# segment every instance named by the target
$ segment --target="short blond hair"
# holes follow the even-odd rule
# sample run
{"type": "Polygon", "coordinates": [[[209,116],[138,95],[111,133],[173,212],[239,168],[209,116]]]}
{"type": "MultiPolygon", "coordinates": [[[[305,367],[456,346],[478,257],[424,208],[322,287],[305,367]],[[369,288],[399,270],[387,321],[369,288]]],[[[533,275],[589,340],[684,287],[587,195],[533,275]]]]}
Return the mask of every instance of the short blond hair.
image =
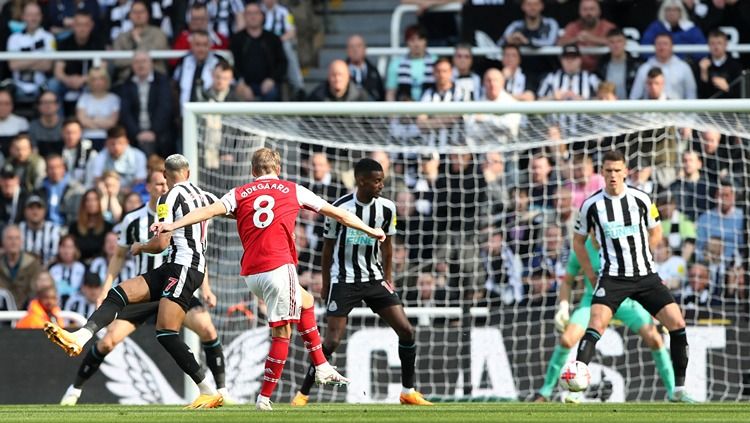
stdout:
{"type": "Polygon", "coordinates": [[[254,175],[261,176],[280,172],[279,171],[281,166],[281,158],[278,151],[268,148],[260,148],[253,154],[251,164],[252,162],[252,171],[254,175]]]}

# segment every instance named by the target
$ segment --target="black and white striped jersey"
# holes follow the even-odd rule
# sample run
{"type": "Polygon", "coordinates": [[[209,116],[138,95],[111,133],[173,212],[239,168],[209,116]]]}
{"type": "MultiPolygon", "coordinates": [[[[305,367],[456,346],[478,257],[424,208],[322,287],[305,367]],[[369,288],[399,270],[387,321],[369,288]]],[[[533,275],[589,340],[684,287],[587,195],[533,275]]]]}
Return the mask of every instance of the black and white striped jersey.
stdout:
{"type": "Polygon", "coordinates": [[[63,305],[62,310],[75,312],[85,317],[90,317],[92,313],[97,309],[96,304],[88,301],[82,293],[76,293],[67,298],[63,305]]]}
{"type": "Polygon", "coordinates": [[[45,221],[39,229],[34,229],[29,226],[26,221],[22,221],[19,226],[23,239],[23,250],[29,253],[36,255],[39,259],[41,263],[45,264],[51,261],[56,257],[61,234],[61,226],[51,221],[45,221]]]}
{"type": "Polygon", "coordinates": [[[553,95],[555,91],[570,91],[585,99],[595,98],[600,81],[596,75],[585,70],[574,74],[567,74],[561,70],[557,70],[546,75],[539,88],[537,96],[541,98],[553,95]]]}
{"type": "MultiPolygon", "coordinates": [[[[380,251],[378,242],[363,232],[347,227],[339,223],[334,219],[326,217],[324,238],[337,240],[334,249],[331,270],[331,284],[342,283],[378,282],[384,280],[384,271],[380,259],[380,251]]],[[[340,198],[333,204],[353,213],[365,223],[372,227],[381,227],[388,236],[395,235],[397,221],[395,205],[392,201],[381,197],[376,198],[367,204],[359,202],[356,198],[356,193],[351,193],[340,198]]]]}
{"type": "MultiPolygon", "coordinates": [[[[135,243],[140,242],[144,243],[149,241],[152,236],[149,229],[152,224],[156,221],[156,214],[148,207],[148,203],[132,211],[124,216],[119,226],[118,246],[128,248],[135,243]]],[[[140,275],[157,268],[163,263],[168,250],[158,254],[141,253],[126,262],[120,276],[120,280],[124,280],[135,275],[140,275]],[[133,275],[123,278],[123,274],[128,266],[132,266],[133,275]]]]}
{"type": "Polygon", "coordinates": [[[637,189],[626,186],[625,191],[617,197],[611,196],[604,190],[599,190],[585,200],[581,207],[575,229],[575,233],[586,236],[590,230],[594,230],[596,238],[601,246],[600,253],[602,263],[600,275],[620,277],[641,277],[653,274],[656,270],[649,244],[649,230],[660,225],[659,213],[647,194],[637,189]]]}
{"type": "MultiPolygon", "coordinates": [[[[206,264],[205,254],[207,241],[207,221],[181,228],[172,232],[169,249],[167,255],[166,262],[189,267],[204,273],[206,264]]],[[[167,193],[159,198],[157,206],[157,217],[160,222],[171,223],[178,220],[192,211],[201,207],[207,206],[219,200],[216,196],[199,188],[190,182],[186,181],[174,185],[167,193]]]]}
{"type": "Polygon", "coordinates": [[[461,87],[454,84],[451,88],[440,93],[436,88],[432,87],[425,89],[421,99],[422,102],[453,102],[472,101],[472,96],[471,92],[466,91],[461,87]]]}
{"type": "MultiPolygon", "coordinates": [[[[113,287],[126,280],[140,274],[136,272],[136,265],[133,259],[128,259],[124,261],[122,268],[117,276],[112,283],[113,287]]],[[[99,256],[92,260],[89,266],[89,272],[93,273],[99,276],[101,283],[105,281],[109,264],[107,258],[103,256],[99,256]]],[[[147,254],[144,253],[136,257],[139,258],[147,254]]]]}
{"type": "Polygon", "coordinates": [[[65,299],[69,296],[79,291],[82,284],[87,269],[85,265],[78,261],[76,261],[71,264],[60,263],[56,263],[50,266],[48,272],[54,281],[60,298],[65,299]]]}

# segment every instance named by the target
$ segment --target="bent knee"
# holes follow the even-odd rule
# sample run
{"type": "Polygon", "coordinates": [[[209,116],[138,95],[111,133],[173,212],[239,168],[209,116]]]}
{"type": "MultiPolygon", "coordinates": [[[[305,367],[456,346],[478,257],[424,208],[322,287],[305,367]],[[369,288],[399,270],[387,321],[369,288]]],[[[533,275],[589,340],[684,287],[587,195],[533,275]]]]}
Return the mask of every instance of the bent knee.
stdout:
{"type": "Polygon", "coordinates": [[[398,335],[399,341],[404,342],[412,342],[415,340],[415,336],[416,332],[413,326],[409,324],[401,327],[395,328],[394,329],[398,335]]]}
{"type": "Polygon", "coordinates": [[[103,354],[107,354],[111,352],[115,348],[117,344],[112,338],[106,336],[96,343],[97,351],[103,354]]]}

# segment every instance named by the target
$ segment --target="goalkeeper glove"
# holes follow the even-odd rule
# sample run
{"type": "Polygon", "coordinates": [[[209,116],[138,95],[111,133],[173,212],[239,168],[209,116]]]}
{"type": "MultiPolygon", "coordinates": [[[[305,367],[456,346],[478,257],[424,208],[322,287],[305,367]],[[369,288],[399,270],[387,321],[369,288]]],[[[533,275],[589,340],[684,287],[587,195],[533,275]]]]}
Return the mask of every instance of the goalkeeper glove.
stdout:
{"type": "Polygon", "coordinates": [[[564,332],[570,317],[569,310],[569,305],[568,301],[563,300],[558,304],[558,308],[556,312],[554,317],[555,327],[559,332],[564,332]]]}

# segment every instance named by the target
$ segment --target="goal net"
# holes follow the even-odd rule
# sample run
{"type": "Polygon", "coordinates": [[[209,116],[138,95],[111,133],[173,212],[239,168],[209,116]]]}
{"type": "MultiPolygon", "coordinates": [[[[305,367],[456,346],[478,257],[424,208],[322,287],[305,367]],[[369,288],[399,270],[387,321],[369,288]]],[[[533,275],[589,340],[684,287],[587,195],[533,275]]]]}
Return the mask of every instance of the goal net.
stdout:
{"type": "MultiPolygon", "coordinates": [[[[740,401],[750,396],[750,333],[748,329],[747,196],[750,179],[750,122],[747,104],[735,101],[617,102],[414,104],[372,104],[187,104],[184,152],[196,167],[195,182],[218,195],[250,180],[250,156],[261,145],[281,151],[283,177],[301,183],[331,202],[354,189],[353,165],[364,156],[381,162],[387,175],[382,195],[397,203],[398,233],[393,239],[393,281],[417,333],[416,386],[428,397],[448,401],[526,399],[542,387],[548,361],[559,338],[553,323],[558,290],[564,278],[577,211],[584,198],[603,186],[597,174],[603,153],[616,148],[625,154],[630,172],[628,183],[648,193],[661,211],[665,239],[655,253],[660,275],[685,310],[691,352],[686,384],[692,396],[701,401],[740,401]]],[[[233,221],[218,219],[211,226],[208,270],[220,304],[212,313],[226,351],[228,388],[237,398],[252,402],[259,389],[270,338],[263,305],[253,298],[238,276],[242,249],[233,221]]],[[[347,334],[332,360],[353,382],[348,388],[313,388],[311,401],[398,402],[400,367],[396,334],[363,305],[350,315],[347,334]]],[[[666,395],[648,347],[625,323],[615,320],[599,343],[591,367],[593,382],[585,397],[593,401],[663,401],[666,395]]],[[[321,279],[322,219],[311,213],[301,213],[296,230],[300,280],[318,299],[318,319],[323,334],[325,305],[320,300],[321,279]]],[[[302,381],[309,362],[300,340],[296,338],[274,401],[288,402],[302,381]]],[[[573,305],[581,298],[582,282],[576,277],[573,305]]]]}

